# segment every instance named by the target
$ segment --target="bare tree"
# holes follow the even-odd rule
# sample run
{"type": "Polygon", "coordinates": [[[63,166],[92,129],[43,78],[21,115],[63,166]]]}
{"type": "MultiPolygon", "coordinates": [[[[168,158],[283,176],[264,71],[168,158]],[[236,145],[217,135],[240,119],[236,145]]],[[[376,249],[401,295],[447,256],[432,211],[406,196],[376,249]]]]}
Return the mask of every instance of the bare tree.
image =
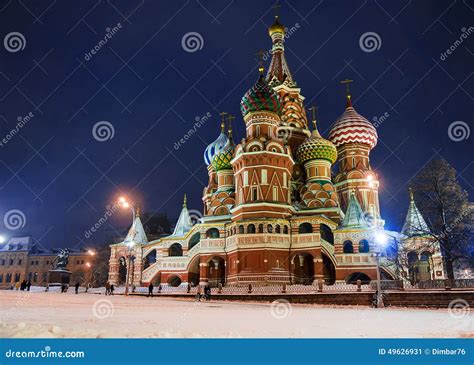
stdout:
{"type": "Polygon", "coordinates": [[[473,234],[474,204],[468,201],[468,193],[462,188],[457,179],[457,172],[445,159],[436,159],[427,164],[419,173],[412,182],[416,202],[429,227],[428,231],[424,233],[435,241],[439,242],[444,260],[448,278],[454,281],[454,263],[460,259],[467,259],[472,260],[474,250],[472,246],[473,234]]]}

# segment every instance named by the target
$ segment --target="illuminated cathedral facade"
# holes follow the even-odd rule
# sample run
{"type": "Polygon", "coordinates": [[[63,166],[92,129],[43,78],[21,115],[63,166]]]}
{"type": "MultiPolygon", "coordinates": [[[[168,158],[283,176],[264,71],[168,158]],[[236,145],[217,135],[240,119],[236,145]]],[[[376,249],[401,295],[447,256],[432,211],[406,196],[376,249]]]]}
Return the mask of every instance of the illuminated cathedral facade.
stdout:
{"type": "MultiPolygon", "coordinates": [[[[261,65],[257,80],[242,97],[240,107],[246,135],[239,144],[233,141],[231,128],[224,116],[221,125],[221,134],[203,151],[209,179],[202,193],[203,215],[199,222],[193,225],[185,201],[174,231],[170,236],[149,242],[138,215],[123,243],[111,245],[109,281],[116,284],[123,283],[127,258],[131,253],[130,284],[145,285],[150,283],[173,286],[206,284],[225,285],[305,284],[365,281],[374,280],[377,274],[376,255],[380,250],[374,237],[384,226],[379,205],[379,178],[370,163],[370,154],[377,144],[378,135],[375,127],[354,109],[349,92],[341,115],[332,125],[327,139],[320,134],[314,111],[309,121],[303,96],[286,62],[284,46],[285,29],[277,17],[269,29],[272,45],[272,58],[267,73],[261,65]]],[[[400,269],[408,280],[415,267],[398,268],[385,257],[380,257],[381,278],[394,279],[400,276],[400,269]]],[[[432,279],[442,278],[443,272],[439,247],[430,251],[432,279]],[[433,256],[437,262],[434,271],[433,256]]],[[[420,262],[426,241],[418,239],[419,247],[412,243],[409,229],[402,236],[405,247],[417,253],[416,262],[420,262]]]]}

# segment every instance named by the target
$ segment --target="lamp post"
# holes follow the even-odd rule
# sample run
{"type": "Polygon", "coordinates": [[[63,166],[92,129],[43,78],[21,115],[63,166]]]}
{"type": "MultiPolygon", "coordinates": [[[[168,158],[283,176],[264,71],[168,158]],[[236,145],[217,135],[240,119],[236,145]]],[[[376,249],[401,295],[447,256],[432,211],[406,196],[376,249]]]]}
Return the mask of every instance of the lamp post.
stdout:
{"type": "Polygon", "coordinates": [[[387,234],[381,231],[375,233],[375,242],[377,248],[375,252],[377,272],[377,296],[376,300],[377,308],[382,308],[384,307],[382,291],[381,285],[380,262],[380,256],[382,251],[381,249],[387,244],[388,238],[387,234]]]}
{"type": "MultiPolygon", "coordinates": [[[[134,241],[135,235],[132,234],[131,240],[127,243],[128,251],[128,259],[126,276],[125,295],[128,296],[129,294],[129,285],[131,268],[132,256],[132,250],[134,245],[134,241]]],[[[134,229],[134,225],[136,214],[136,210],[133,204],[128,201],[125,197],[120,197],[118,202],[121,207],[127,209],[125,208],[130,208],[132,212],[132,230],[134,229]]]]}

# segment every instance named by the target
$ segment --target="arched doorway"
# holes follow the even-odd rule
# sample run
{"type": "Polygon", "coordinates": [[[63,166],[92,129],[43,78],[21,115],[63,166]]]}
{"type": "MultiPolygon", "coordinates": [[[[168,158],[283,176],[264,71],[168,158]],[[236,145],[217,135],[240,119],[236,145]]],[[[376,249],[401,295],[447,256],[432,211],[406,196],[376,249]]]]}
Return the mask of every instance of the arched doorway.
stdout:
{"type": "Polygon", "coordinates": [[[408,270],[409,278],[409,279],[412,285],[416,283],[417,281],[417,267],[416,267],[418,260],[418,255],[415,251],[411,251],[407,253],[408,270]]]}
{"type": "Polygon", "coordinates": [[[357,284],[357,280],[361,280],[362,285],[363,284],[367,284],[370,283],[371,279],[366,274],[359,272],[354,272],[346,277],[345,281],[349,284],[357,284]]]}
{"type": "Polygon", "coordinates": [[[307,223],[307,222],[299,225],[298,232],[300,234],[312,233],[313,231],[311,223],[307,223]]]}
{"type": "Polygon", "coordinates": [[[335,267],[333,263],[330,258],[323,254],[323,272],[324,280],[326,285],[332,285],[335,283],[336,279],[335,271],[335,267]]]}
{"type": "Polygon", "coordinates": [[[332,245],[334,245],[334,236],[332,231],[330,227],[324,224],[320,224],[320,232],[321,238],[332,245]]]}
{"type": "Polygon", "coordinates": [[[223,285],[225,284],[225,260],[222,258],[217,256],[212,258],[209,262],[209,267],[208,265],[209,270],[208,277],[209,281],[209,285],[212,287],[217,287],[219,283],[223,285]]]}
{"type": "Polygon", "coordinates": [[[191,286],[195,286],[199,284],[200,280],[200,268],[199,264],[200,262],[200,258],[201,257],[197,256],[193,258],[188,267],[188,282],[189,282],[191,286]]]}
{"type": "Polygon", "coordinates": [[[168,252],[169,256],[183,256],[183,249],[180,243],[173,243],[169,248],[168,252]]]}
{"type": "Polygon", "coordinates": [[[417,264],[417,268],[418,274],[417,281],[423,281],[430,280],[432,279],[431,268],[432,270],[431,260],[432,262],[431,253],[427,251],[425,251],[420,254],[420,258],[418,263],[417,264]]]}
{"type": "Polygon", "coordinates": [[[126,258],[122,256],[119,260],[119,264],[118,277],[119,277],[118,284],[121,285],[126,283],[127,269],[127,262],[126,258]]]}
{"type": "Polygon", "coordinates": [[[312,285],[314,278],[314,267],[313,256],[307,253],[302,253],[296,255],[293,260],[293,280],[295,284],[312,285]]]}
{"type": "Polygon", "coordinates": [[[156,262],[156,249],[153,249],[151,252],[146,255],[144,259],[143,268],[144,270],[156,262]]]}
{"type": "Polygon", "coordinates": [[[195,233],[190,239],[188,243],[188,251],[192,249],[192,248],[200,242],[200,233],[195,233]]]}
{"type": "Polygon", "coordinates": [[[175,287],[176,287],[180,286],[182,281],[180,277],[178,276],[171,276],[170,278],[169,276],[168,282],[167,280],[168,285],[175,287]]]}

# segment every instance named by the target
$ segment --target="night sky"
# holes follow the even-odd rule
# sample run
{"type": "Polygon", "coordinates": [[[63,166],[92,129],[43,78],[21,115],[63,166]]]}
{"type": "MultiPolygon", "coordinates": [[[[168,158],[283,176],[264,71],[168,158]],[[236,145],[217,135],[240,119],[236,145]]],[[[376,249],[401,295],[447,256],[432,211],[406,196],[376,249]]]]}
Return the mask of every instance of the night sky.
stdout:
{"type": "MultiPolygon", "coordinates": [[[[131,219],[130,211],[118,211],[88,239],[85,232],[99,220],[122,192],[141,204],[143,210],[167,213],[175,221],[181,208],[184,193],[188,193],[188,208],[202,211],[201,191],[207,183],[207,171],[202,157],[205,147],[218,136],[221,110],[235,115],[234,125],[236,140],[243,138],[244,126],[239,109],[240,98],[258,77],[256,52],[272,48],[267,29],[274,17],[273,1],[63,1],[1,0],[0,8],[0,131],[3,141],[0,147],[0,233],[8,237],[30,234],[45,247],[68,247],[104,243],[107,230],[124,228],[131,219]],[[182,146],[175,145],[195,124],[197,119],[202,123],[182,146]],[[182,42],[185,35],[195,37],[198,44],[182,42]],[[106,37],[107,44],[98,45],[106,37]]],[[[281,1],[280,21],[292,30],[285,43],[288,64],[306,100],[306,107],[317,104],[320,131],[326,136],[330,126],[344,110],[345,100],[341,79],[353,79],[351,90],[356,110],[378,126],[379,141],[371,156],[372,166],[381,176],[380,202],[387,229],[397,229],[408,205],[407,187],[411,178],[432,158],[443,157],[459,171],[460,182],[472,198],[474,181],[472,118],[474,91],[474,27],[474,1],[281,1]],[[367,45],[359,42],[369,36],[367,45]]]]}

